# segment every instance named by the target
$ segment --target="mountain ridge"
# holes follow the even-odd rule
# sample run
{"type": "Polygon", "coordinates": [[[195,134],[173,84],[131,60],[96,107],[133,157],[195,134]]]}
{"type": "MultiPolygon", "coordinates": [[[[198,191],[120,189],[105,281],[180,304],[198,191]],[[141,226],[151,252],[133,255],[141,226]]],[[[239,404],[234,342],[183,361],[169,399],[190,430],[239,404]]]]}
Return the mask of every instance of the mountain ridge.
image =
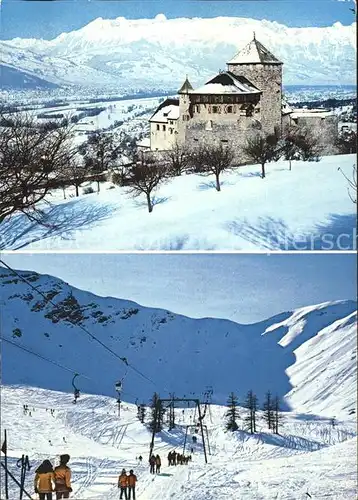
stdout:
{"type": "Polygon", "coordinates": [[[328,27],[291,28],[276,22],[231,17],[166,19],[163,14],[153,19],[132,20],[121,17],[110,19],[97,18],[81,28],[71,32],[64,32],[51,40],[15,38],[1,41],[3,65],[12,65],[20,70],[48,78],[52,83],[100,87],[113,86],[142,89],[157,87],[179,85],[188,73],[193,85],[198,85],[215,73],[241,48],[250,41],[254,31],[259,40],[284,62],[284,84],[355,84],[355,37],[356,23],[346,26],[336,23],[328,27]],[[34,67],[32,54],[36,54],[44,64],[42,68],[34,67]],[[12,54],[5,50],[10,44],[15,48],[12,54]],[[35,73],[41,69],[42,76],[35,73]]]}
{"type": "Polygon", "coordinates": [[[269,388],[287,401],[285,406],[300,411],[317,410],[323,414],[334,407],[348,413],[355,404],[355,391],[356,367],[354,362],[355,324],[345,318],[354,314],[357,303],[353,301],[337,301],[299,309],[274,316],[270,319],[249,325],[241,325],[232,321],[208,318],[194,319],[162,309],[148,308],[126,300],[101,297],[77,289],[56,278],[23,271],[18,271],[46,296],[36,295],[34,290],[2,267],[0,273],[2,310],[3,358],[3,384],[31,385],[53,390],[71,391],[71,371],[84,374],[79,380],[85,392],[113,396],[115,380],[124,378],[124,398],[133,402],[135,398],[148,399],[155,389],[163,395],[172,392],[189,395],[200,394],[208,384],[214,387],[213,403],[223,403],[231,390],[238,386],[242,397],[251,387],[261,400],[269,388]],[[144,378],[102,348],[82,329],[77,327],[76,323],[81,325],[121,357],[125,357],[130,365],[144,374],[144,378]],[[5,341],[16,343],[66,367],[67,371],[41,360],[34,362],[35,357],[5,341]],[[303,330],[296,335],[294,344],[279,345],[281,340],[298,326],[303,330]],[[334,398],[320,393],[328,380],[334,398]],[[307,403],[302,387],[308,388],[312,396],[307,403]],[[330,363],[333,371],[328,378],[323,368],[330,363]],[[300,316],[301,323],[292,320],[295,314],[300,316]],[[343,347],[337,354],[336,345],[343,347]],[[320,396],[315,397],[316,386],[320,396]],[[302,369],[306,375],[301,377],[302,369]]]}

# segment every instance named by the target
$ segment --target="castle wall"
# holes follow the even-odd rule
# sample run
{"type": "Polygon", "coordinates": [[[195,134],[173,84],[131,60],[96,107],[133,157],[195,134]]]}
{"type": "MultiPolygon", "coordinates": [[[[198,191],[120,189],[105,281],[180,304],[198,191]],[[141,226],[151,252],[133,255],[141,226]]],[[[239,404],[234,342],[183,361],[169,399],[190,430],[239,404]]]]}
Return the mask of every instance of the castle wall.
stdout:
{"type": "Polygon", "coordinates": [[[178,137],[178,120],[168,120],[168,123],[164,123],[150,122],[150,149],[153,151],[160,150],[166,150],[171,149],[178,137]]]}
{"type": "Polygon", "coordinates": [[[309,114],[308,112],[307,116],[300,116],[294,119],[290,115],[289,124],[290,126],[304,129],[309,131],[312,135],[318,139],[322,155],[331,155],[336,154],[338,150],[335,144],[338,131],[338,117],[334,115],[322,116],[318,113],[314,114],[315,113],[309,114]]]}
{"type": "Polygon", "coordinates": [[[191,148],[195,148],[202,144],[222,143],[232,146],[236,154],[236,160],[243,163],[245,160],[242,149],[249,137],[257,134],[260,125],[253,117],[241,117],[240,121],[237,120],[213,122],[211,127],[208,127],[208,122],[200,120],[191,120],[188,124],[186,130],[186,139],[185,143],[191,148]]]}
{"type": "Polygon", "coordinates": [[[263,129],[265,133],[273,133],[276,127],[282,129],[282,64],[228,64],[228,70],[237,76],[243,76],[253,83],[257,88],[263,92],[261,98],[261,118],[263,129]]]}

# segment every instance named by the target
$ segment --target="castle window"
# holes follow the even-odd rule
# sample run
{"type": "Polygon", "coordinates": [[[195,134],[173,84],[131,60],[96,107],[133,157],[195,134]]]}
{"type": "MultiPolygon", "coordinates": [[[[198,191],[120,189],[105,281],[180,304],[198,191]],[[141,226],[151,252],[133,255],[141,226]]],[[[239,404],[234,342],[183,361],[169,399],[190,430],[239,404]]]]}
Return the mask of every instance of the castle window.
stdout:
{"type": "Polygon", "coordinates": [[[222,143],[228,143],[228,140],[222,139],[224,140],[221,140],[222,143]]]}
{"type": "Polygon", "coordinates": [[[199,113],[200,113],[200,107],[198,104],[196,107],[196,112],[199,113]]]}
{"type": "Polygon", "coordinates": [[[218,113],[218,106],[212,106],[212,112],[214,113],[218,113]]]}
{"type": "Polygon", "coordinates": [[[233,111],[233,106],[229,105],[228,107],[227,105],[227,113],[232,113],[233,111]]]}
{"type": "Polygon", "coordinates": [[[163,131],[166,131],[166,125],[163,125],[163,131]]]}
{"type": "Polygon", "coordinates": [[[156,127],[157,131],[161,130],[160,129],[160,125],[158,123],[156,127]]]}
{"type": "Polygon", "coordinates": [[[194,138],[194,142],[198,142],[198,139],[196,138],[194,138]]]}
{"type": "Polygon", "coordinates": [[[170,133],[172,136],[173,132],[173,128],[168,129],[170,130],[170,133]]]}

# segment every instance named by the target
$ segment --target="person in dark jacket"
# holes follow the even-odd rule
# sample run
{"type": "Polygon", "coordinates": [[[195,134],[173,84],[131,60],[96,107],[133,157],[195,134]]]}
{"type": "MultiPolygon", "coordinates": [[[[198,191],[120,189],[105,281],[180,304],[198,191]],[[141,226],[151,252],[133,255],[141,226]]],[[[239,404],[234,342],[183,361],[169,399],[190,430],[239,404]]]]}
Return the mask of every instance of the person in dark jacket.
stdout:
{"type": "Polygon", "coordinates": [[[151,474],[155,474],[156,457],[153,454],[150,458],[149,462],[150,466],[150,472],[151,474]]]}
{"type": "Polygon", "coordinates": [[[156,470],[157,475],[159,472],[160,474],[161,464],[161,459],[159,455],[157,454],[155,458],[156,470]]]}

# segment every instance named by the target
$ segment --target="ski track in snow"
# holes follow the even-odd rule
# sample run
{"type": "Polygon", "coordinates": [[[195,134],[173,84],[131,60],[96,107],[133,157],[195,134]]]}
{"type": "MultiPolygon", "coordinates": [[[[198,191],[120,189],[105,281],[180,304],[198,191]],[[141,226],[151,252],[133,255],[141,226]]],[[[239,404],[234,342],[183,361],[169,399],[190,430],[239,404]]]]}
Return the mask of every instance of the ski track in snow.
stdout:
{"type": "MultiPolygon", "coordinates": [[[[261,499],[302,500],[307,498],[306,491],[315,499],[350,500],[356,498],[356,419],[337,420],[337,426],[333,429],[328,419],[312,415],[304,419],[298,414],[286,414],[279,436],[269,434],[260,422],[258,435],[251,436],[243,431],[233,434],[225,432],[223,422],[224,407],[212,406],[212,423],[207,419],[212,456],[208,456],[208,462],[205,466],[200,440],[196,446],[192,463],[187,466],[167,467],[167,453],[175,447],[181,453],[184,433],[181,426],[192,421],[193,410],[188,409],[182,418],[181,410],[177,411],[178,428],[176,433],[163,432],[156,438],[154,451],[162,456],[162,470],[160,475],[151,476],[147,467],[150,433],[136,418],[136,406],[124,403],[120,420],[117,415],[116,400],[108,397],[83,395],[74,406],[71,395],[33,388],[2,386],[2,402],[1,425],[8,430],[9,450],[9,468],[17,476],[15,461],[22,453],[29,454],[31,465],[36,466],[45,458],[55,461],[59,454],[66,452],[70,453],[73,476],[73,500],[118,500],[117,478],[122,468],[133,468],[138,477],[137,500],[182,500],[261,499]],[[22,404],[28,404],[32,413],[31,417],[23,413],[22,404]],[[135,458],[141,454],[144,463],[139,466],[135,458]],[[45,408],[55,408],[54,417],[45,408]],[[66,445],[61,439],[66,436],[66,445]]],[[[32,492],[33,468],[27,478],[27,489],[32,492]]],[[[10,481],[12,498],[16,498],[17,492],[10,481]]]]}

